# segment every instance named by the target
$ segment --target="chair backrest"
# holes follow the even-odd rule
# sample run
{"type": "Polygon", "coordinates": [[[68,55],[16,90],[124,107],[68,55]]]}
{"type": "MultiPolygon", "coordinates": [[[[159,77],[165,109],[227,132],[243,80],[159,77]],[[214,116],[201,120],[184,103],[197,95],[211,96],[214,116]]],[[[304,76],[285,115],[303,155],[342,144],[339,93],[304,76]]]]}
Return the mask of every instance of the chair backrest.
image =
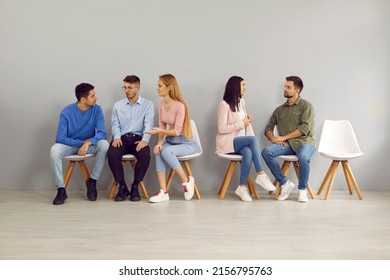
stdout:
{"type": "Polygon", "coordinates": [[[348,120],[325,120],[323,126],[318,148],[318,153],[330,153],[334,154],[343,153],[361,153],[353,128],[351,124],[348,120]]]}
{"type": "Polygon", "coordinates": [[[280,136],[277,126],[278,125],[275,125],[273,131],[274,136],[280,136]]]}
{"type": "Polygon", "coordinates": [[[196,141],[196,151],[195,153],[200,155],[201,153],[202,155],[203,151],[199,135],[195,121],[191,119],[191,127],[193,136],[193,140],[196,141]]]}

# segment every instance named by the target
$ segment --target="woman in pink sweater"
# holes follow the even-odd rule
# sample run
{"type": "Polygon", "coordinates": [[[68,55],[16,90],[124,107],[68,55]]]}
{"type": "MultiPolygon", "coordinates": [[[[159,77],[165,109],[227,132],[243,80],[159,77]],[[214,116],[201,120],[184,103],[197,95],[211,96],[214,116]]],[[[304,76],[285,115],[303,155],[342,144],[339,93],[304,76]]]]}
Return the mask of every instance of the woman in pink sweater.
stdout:
{"type": "Polygon", "coordinates": [[[257,174],[255,182],[268,191],[273,191],[276,189],[268,177],[263,170],[260,158],[260,150],[258,141],[254,134],[251,124],[253,117],[246,112],[244,97],[246,91],[245,82],[242,77],[232,76],[228,81],[226,85],[223,100],[219,103],[218,110],[218,132],[216,138],[216,151],[219,153],[233,153],[242,155],[242,160],[239,185],[235,192],[243,201],[247,202],[252,201],[247,189],[246,185],[252,163],[253,161],[257,174]]]}
{"type": "Polygon", "coordinates": [[[158,134],[158,142],[154,149],[154,153],[156,156],[156,166],[157,176],[160,188],[158,193],[148,200],[155,203],[169,200],[166,184],[166,164],[178,174],[181,180],[184,191],[184,196],[186,200],[190,200],[193,196],[194,192],[194,178],[191,176],[187,177],[177,157],[191,154],[196,151],[196,144],[192,137],[189,111],[175,77],[170,74],[166,74],[159,77],[157,90],[159,96],[163,97],[159,107],[159,126],[146,133],[151,134],[158,134]]]}

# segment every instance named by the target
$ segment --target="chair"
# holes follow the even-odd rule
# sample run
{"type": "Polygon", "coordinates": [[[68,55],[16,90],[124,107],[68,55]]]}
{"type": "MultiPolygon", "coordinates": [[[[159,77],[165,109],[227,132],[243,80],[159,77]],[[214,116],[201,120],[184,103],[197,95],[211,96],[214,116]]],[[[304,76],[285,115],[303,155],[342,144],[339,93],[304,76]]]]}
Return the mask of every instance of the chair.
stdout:
{"type": "MultiPolygon", "coordinates": [[[[203,152],[199,135],[196,125],[195,121],[191,119],[191,126],[193,137],[193,138],[196,142],[196,149],[195,153],[189,155],[183,156],[178,157],[178,160],[183,164],[185,172],[186,172],[187,176],[192,176],[192,172],[189,165],[189,160],[196,158],[201,156],[203,152]]],[[[175,173],[175,170],[171,169],[166,183],[167,190],[169,190],[173,177],[175,173]]],[[[194,182],[194,190],[196,198],[199,199],[201,198],[200,195],[196,182],[194,182]]]]}
{"type": "MultiPolygon", "coordinates": [[[[126,162],[130,162],[131,166],[133,170],[135,169],[136,159],[136,158],[134,155],[130,154],[126,154],[122,156],[122,166],[125,167],[126,163],[126,162]]],[[[114,197],[118,183],[114,178],[114,182],[113,182],[108,195],[108,199],[112,200],[114,197]]],[[[149,198],[149,196],[144,183],[142,180],[140,183],[140,186],[143,192],[145,200],[149,198]]]]}
{"type": "Polygon", "coordinates": [[[85,161],[86,160],[95,156],[94,154],[87,154],[84,156],[74,155],[64,156],[63,159],[71,161],[70,162],[67,171],[64,177],[64,187],[66,188],[67,186],[71,176],[74,169],[75,164],[78,162],[84,178],[86,180],[90,178],[90,175],[86,166],[85,161]]]}
{"type": "MultiPolygon", "coordinates": [[[[230,160],[230,162],[227,170],[225,175],[218,192],[220,199],[223,200],[225,196],[227,189],[229,185],[237,162],[242,162],[242,156],[237,154],[225,154],[216,152],[217,156],[224,159],[230,160]]],[[[260,196],[255,187],[252,179],[249,175],[248,177],[248,181],[247,181],[250,193],[255,195],[256,199],[260,199],[260,196]]]]}
{"type": "MultiPolygon", "coordinates": [[[[293,163],[294,168],[296,175],[299,181],[299,168],[298,157],[295,155],[282,155],[277,157],[284,161],[283,162],[281,169],[284,175],[286,176],[288,172],[290,164],[293,163]]],[[[313,199],[315,199],[315,195],[310,186],[310,184],[308,184],[307,189],[309,196],[313,199]]],[[[281,186],[279,185],[276,191],[275,198],[276,200],[281,191],[281,186]]],[[[276,124],[273,131],[273,132],[275,136],[279,136],[279,134],[276,124]]],[[[278,185],[278,181],[275,179],[273,183],[276,187],[278,185]]],[[[272,194],[272,191],[270,191],[269,194],[272,194]]]]}
{"type": "Polygon", "coordinates": [[[318,149],[319,155],[332,159],[332,162],[328,171],[317,193],[319,195],[320,195],[327,181],[329,181],[325,196],[326,201],[329,197],[339,163],[341,162],[350,194],[352,195],[353,191],[351,185],[352,184],[355,189],[360,200],[363,199],[362,195],[349,165],[348,160],[362,156],[364,154],[360,149],[351,123],[347,120],[340,120],[336,121],[332,120],[325,120],[324,123],[318,149]]]}

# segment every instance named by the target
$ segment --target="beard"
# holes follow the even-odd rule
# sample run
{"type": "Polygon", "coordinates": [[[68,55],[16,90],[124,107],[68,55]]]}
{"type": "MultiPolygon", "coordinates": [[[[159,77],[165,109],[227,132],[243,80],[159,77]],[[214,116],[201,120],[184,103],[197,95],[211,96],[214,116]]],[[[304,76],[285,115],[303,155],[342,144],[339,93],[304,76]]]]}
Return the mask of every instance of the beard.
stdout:
{"type": "Polygon", "coordinates": [[[286,98],[290,98],[294,95],[290,95],[286,92],[284,92],[284,97],[286,98]]]}

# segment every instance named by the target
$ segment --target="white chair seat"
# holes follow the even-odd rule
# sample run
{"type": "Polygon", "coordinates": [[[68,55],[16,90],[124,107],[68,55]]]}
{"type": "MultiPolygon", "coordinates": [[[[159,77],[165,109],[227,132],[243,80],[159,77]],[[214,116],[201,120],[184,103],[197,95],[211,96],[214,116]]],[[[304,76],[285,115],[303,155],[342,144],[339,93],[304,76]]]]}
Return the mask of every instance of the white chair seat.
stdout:
{"type": "Polygon", "coordinates": [[[64,159],[76,162],[85,161],[87,159],[95,156],[95,154],[86,154],[85,156],[73,155],[71,155],[63,157],[63,159],[64,159]]]}
{"type": "Polygon", "coordinates": [[[179,161],[185,161],[189,160],[194,159],[202,155],[202,152],[197,152],[199,153],[196,153],[189,155],[177,157],[179,161]]]}
{"type": "Polygon", "coordinates": [[[338,154],[330,153],[322,153],[320,152],[319,154],[325,157],[329,158],[333,160],[345,161],[350,159],[357,158],[365,154],[363,153],[336,153],[338,154]]]}
{"type": "Polygon", "coordinates": [[[238,154],[225,154],[217,152],[216,151],[217,156],[221,158],[226,159],[233,161],[242,161],[242,156],[238,154]]]}
{"type": "Polygon", "coordinates": [[[295,155],[281,155],[283,156],[279,156],[277,157],[285,161],[296,162],[298,161],[298,157],[295,155]]]}
{"type": "Polygon", "coordinates": [[[136,160],[136,157],[134,155],[130,154],[126,154],[122,156],[122,160],[126,160],[127,161],[132,160],[136,160]]]}

